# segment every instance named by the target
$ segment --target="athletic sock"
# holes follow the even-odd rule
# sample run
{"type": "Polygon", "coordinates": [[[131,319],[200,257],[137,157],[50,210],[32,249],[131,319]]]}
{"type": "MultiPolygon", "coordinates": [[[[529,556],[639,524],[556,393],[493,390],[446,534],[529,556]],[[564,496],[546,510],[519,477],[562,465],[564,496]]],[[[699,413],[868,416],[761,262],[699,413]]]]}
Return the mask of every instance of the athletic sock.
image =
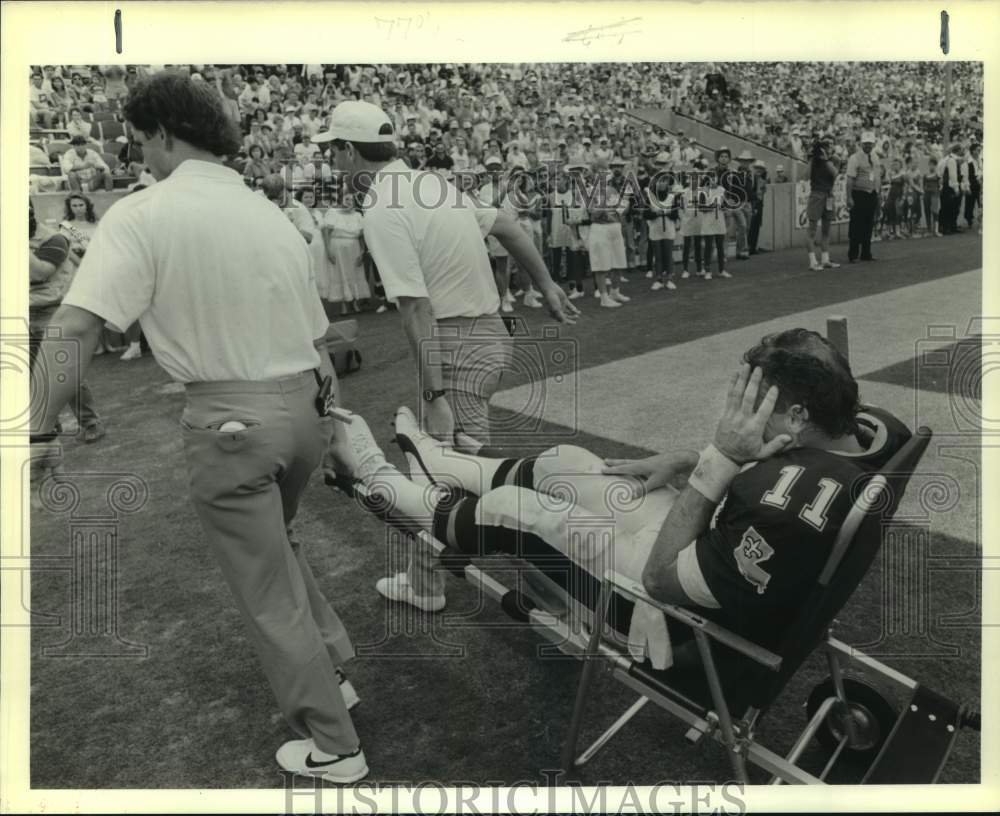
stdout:
{"type": "Polygon", "coordinates": [[[534,467],[538,457],[528,457],[521,459],[506,459],[499,463],[492,480],[491,489],[507,485],[534,490],[534,467]]]}
{"type": "Polygon", "coordinates": [[[816,266],[817,264],[817,260],[814,252],[809,252],[809,258],[810,266],[816,266]]]}
{"type": "MultiPolygon", "coordinates": [[[[592,610],[596,608],[601,586],[601,578],[592,574],[574,562],[561,551],[534,533],[502,526],[484,525],[477,522],[479,504],[487,497],[466,496],[454,501],[441,501],[435,511],[433,532],[436,539],[470,557],[480,557],[501,553],[524,559],[582,605],[592,610]],[[449,526],[453,533],[448,535],[449,526]]],[[[622,635],[627,634],[634,603],[615,593],[609,609],[608,622],[622,635]]]]}

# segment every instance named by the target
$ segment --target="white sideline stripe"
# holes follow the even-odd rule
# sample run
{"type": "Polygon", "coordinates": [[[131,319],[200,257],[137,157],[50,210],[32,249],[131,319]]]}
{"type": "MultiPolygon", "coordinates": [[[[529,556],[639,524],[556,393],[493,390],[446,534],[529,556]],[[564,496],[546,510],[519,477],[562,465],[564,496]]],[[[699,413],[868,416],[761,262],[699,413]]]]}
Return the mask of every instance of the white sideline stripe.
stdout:
{"type": "MultiPolygon", "coordinates": [[[[960,339],[972,319],[981,313],[981,270],[975,269],[944,278],[801,312],[583,369],[562,378],[517,387],[495,394],[495,406],[523,413],[527,406],[538,406],[532,415],[568,429],[651,450],[697,445],[709,438],[721,409],[728,379],[739,364],[739,355],[766,334],[795,326],[811,328],[825,335],[827,316],[847,316],[852,369],[859,380],[867,373],[914,357],[921,350],[949,345],[953,339],[925,339],[928,325],[954,325],[960,339]]],[[[910,425],[915,417],[913,396],[909,388],[883,394],[893,402],[881,404],[910,425]]],[[[862,398],[872,399],[878,384],[862,382],[862,398]]],[[[627,304],[616,316],[627,316],[627,304]]]]}

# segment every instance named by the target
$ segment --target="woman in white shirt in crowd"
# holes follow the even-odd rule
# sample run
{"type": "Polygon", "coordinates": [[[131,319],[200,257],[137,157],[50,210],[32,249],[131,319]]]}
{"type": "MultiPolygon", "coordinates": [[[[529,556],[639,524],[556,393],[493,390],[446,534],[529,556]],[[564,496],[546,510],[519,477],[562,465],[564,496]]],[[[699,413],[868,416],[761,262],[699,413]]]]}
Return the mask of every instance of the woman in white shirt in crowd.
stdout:
{"type": "MultiPolygon", "coordinates": [[[[80,193],[71,193],[65,200],[64,220],[59,223],[59,230],[70,242],[71,251],[77,264],[84,255],[91,239],[96,231],[98,219],[91,199],[80,193]]],[[[119,336],[117,341],[104,330],[99,337],[95,355],[102,354],[106,351],[121,351],[125,349],[119,336]]]]}
{"type": "Polygon", "coordinates": [[[77,107],[72,107],[69,112],[69,121],[67,122],[66,129],[70,137],[81,136],[90,140],[93,124],[83,119],[81,110],[77,107]]]}
{"type": "Polygon", "coordinates": [[[349,302],[356,313],[360,311],[357,301],[372,297],[364,273],[364,255],[366,251],[363,239],[362,216],[355,206],[346,184],[342,181],[334,186],[334,201],[322,220],[322,231],[328,259],[332,266],[326,298],[329,302],[341,302],[341,315],[347,315],[349,302]]]}
{"type": "Polygon", "coordinates": [[[727,278],[731,277],[726,268],[726,227],[724,214],[725,192],[719,183],[717,175],[712,171],[705,175],[705,181],[698,195],[698,216],[700,233],[704,240],[702,261],[703,265],[701,273],[706,280],[712,279],[711,266],[713,248],[718,254],[718,273],[720,277],[727,278]]]}
{"type": "Polygon", "coordinates": [[[688,268],[692,247],[694,251],[695,273],[701,275],[704,271],[701,248],[700,223],[697,207],[699,188],[699,172],[685,167],[681,172],[687,178],[688,182],[683,193],[679,194],[681,198],[681,207],[680,228],[683,239],[682,262],[682,279],[687,279],[690,274],[688,268]]]}
{"type": "Polygon", "coordinates": [[[663,289],[676,289],[676,285],[673,281],[673,243],[676,236],[676,227],[680,217],[679,199],[684,190],[682,185],[673,183],[673,179],[668,173],[659,173],[647,189],[647,207],[648,239],[653,249],[653,257],[656,279],[650,288],[655,291],[663,289]]]}
{"type": "Polygon", "coordinates": [[[66,122],[69,110],[76,104],[76,94],[67,88],[63,79],[58,76],[53,76],[51,80],[51,91],[49,94],[49,103],[51,108],[55,111],[60,122],[66,122]]]}
{"type": "Polygon", "coordinates": [[[302,206],[312,224],[312,240],[308,242],[308,249],[311,260],[317,290],[328,316],[332,316],[331,301],[338,299],[331,297],[331,289],[333,285],[333,269],[327,250],[324,232],[325,211],[320,205],[314,187],[306,186],[295,192],[294,197],[302,206]]]}
{"type": "Polygon", "coordinates": [[[460,136],[455,139],[455,146],[450,154],[453,161],[453,171],[463,171],[468,170],[471,166],[471,158],[467,147],[467,143],[464,137],[460,136]]]}
{"type": "Polygon", "coordinates": [[[59,224],[59,229],[69,240],[74,253],[78,258],[83,256],[91,239],[97,228],[97,219],[92,201],[85,195],[77,193],[72,193],[65,200],[64,220],[59,224]]]}

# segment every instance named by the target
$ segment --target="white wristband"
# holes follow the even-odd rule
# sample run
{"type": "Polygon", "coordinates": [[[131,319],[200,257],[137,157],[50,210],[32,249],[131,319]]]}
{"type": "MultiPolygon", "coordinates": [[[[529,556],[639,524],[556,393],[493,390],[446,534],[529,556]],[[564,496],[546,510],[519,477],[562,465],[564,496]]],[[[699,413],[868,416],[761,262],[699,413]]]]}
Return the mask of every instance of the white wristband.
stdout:
{"type": "Polygon", "coordinates": [[[701,453],[698,464],[688,479],[688,485],[714,504],[718,503],[725,494],[731,481],[741,471],[741,466],[720,452],[713,444],[709,444],[701,453]]]}

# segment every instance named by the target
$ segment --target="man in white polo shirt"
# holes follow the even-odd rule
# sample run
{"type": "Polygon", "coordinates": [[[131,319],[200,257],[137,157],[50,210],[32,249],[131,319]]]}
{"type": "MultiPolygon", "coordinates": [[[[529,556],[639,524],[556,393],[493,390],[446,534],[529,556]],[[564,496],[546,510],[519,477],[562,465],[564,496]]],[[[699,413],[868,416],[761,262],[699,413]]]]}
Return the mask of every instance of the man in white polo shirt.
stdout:
{"type": "MultiPolygon", "coordinates": [[[[512,358],[512,340],[499,313],[500,301],[483,237],[493,235],[520,267],[530,275],[553,316],[557,321],[571,323],[580,312],[550,276],[541,255],[510,212],[483,204],[434,173],[414,171],[396,157],[395,132],[389,117],[378,107],[358,100],[340,103],[331,116],[329,132],[317,136],[316,142],[330,142],[336,169],[349,173],[355,189],[364,190],[364,240],[377,266],[388,297],[395,299],[417,364],[418,400],[423,428],[449,446],[461,441],[460,432],[490,445],[491,429],[489,402],[512,358]]],[[[408,600],[429,609],[443,603],[442,587],[412,587],[405,572],[377,582],[378,592],[393,600],[408,600]]],[[[420,564],[431,555],[418,547],[409,574],[420,574],[420,564]]]]}
{"type": "MultiPolygon", "coordinates": [[[[43,340],[40,351],[48,374],[46,411],[33,429],[31,444],[51,445],[59,408],[69,401],[87,366],[105,321],[124,327],[138,320],[157,361],[175,380],[185,384],[187,402],[181,421],[193,503],[287,722],[303,738],[285,743],[275,757],[284,770],[347,784],[369,772],[347,706],[358,700],[338,667],[354,653],[345,628],[320,591],[302,548],[288,536],[300,497],[328,445],[335,423],[335,455],[350,463],[348,430],[328,417],[321,397],[320,374],[336,382],[329,356],[318,352],[328,325],[312,275],[307,243],[279,209],[247,188],[239,174],[223,165],[222,157],[237,152],[241,138],[214,88],[175,72],[162,72],[135,85],[123,110],[157,184],[115,203],[101,220],[69,290],[50,324],[81,349],[78,369],[63,373],[54,363],[60,347],[43,340]]],[[[237,747],[225,759],[240,762],[237,747]]]]}
{"type": "Polygon", "coordinates": [[[878,201],[878,190],[880,183],[880,168],[878,159],[873,152],[875,137],[873,132],[866,131],[862,133],[858,150],[849,157],[846,169],[846,202],[850,212],[848,259],[850,263],[875,260],[871,253],[871,244],[878,201]]]}
{"type": "Polygon", "coordinates": [[[510,358],[510,337],[498,313],[500,303],[484,241],[486,234],[496,237],[512,257],[531,276],[555,319],[571,323],[579,312],[551,278],[540,254],[509,213],[484,205],[435,174],[415,172],[396,157],[395,132],[390,119],[379,107],[356,100],[340,103],[331,116],[330,131],[317,136],[316,142],[331,142],[336,169],[350,173],[356,189],[368,192],[364,206],[364,237],[389,297],[397,299],[403,323],[417,363],[424,424],[429,433],[450,444],[457,429],[487,442],[490,432],[488,403],[510,358]]]}

